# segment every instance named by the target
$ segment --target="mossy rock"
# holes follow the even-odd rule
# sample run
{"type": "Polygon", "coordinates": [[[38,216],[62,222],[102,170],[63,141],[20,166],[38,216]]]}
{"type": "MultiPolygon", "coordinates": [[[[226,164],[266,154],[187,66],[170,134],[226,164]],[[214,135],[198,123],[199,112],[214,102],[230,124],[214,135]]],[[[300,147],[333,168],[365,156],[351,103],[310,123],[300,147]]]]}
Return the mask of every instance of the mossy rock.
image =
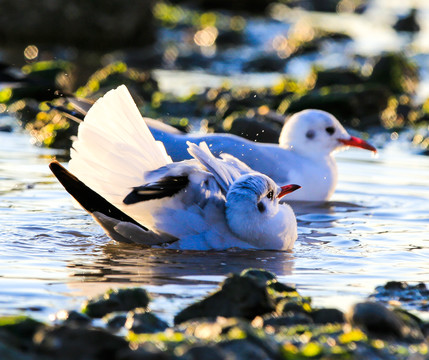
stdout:
{"type": "Polygon", "coordinates": [[[145,289],[139,288],[127,288],[123,289],[111,289],[101,296],[91,299],[84,303],[82,310],[83,313],[93,318],[100,318],[111,312],[120,311],[128,311],[137,308],[146,308],[149,303],[149,296],[145,289]]]}
{"type": "Polygon", "coordinates": [[[274,304],[267,291],[266,282],[260,280],[260,278],[254,276],[247,276],[245,272],[243,275],[232,274],[228,276],[222,284],[220,290],[216,291],[200,301],[184,309],[175,316],[174,321],[177,324],[195,318],[210,317],[214,318],[218,316],[229,317],[236,317],[248,319],[252,319],[257,316],[270,312],[274,310],[274,304]]]}

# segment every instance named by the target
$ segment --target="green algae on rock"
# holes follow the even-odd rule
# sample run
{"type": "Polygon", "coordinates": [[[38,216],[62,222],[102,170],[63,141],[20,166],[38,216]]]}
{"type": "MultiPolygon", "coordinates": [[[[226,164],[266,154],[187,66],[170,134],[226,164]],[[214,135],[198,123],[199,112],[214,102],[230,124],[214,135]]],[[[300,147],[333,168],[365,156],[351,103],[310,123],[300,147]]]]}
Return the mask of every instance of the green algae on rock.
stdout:
{"type": "MultiPolygon", "coordinates": [[[[47,325],[23,316],[0,318],[0,354],[2,358],[18,360],[91,359],[120,359],[201,360],[220,359],[224,360],[309,359],[350,359],[425,360],[429,354],[427,335],[429,327],[428,323],[402,309],[395,308],[391,310],[379,303],[369,302],[357,304],[345,318],[341,311],[335,309],[313,308],[309,297],[302,297],[296,289],[278,281],[274,274],[260,269],[246,269],[240,274],[232,274],[227,277],[218,290],[180,312],[176,317],[176,324],[173,328],[145,309],[149,302],[146,290],[139,288],[113,290],[85,303],[84,309],[94,317],[105,316],[106,327],[96,327],[97,320],[86,318],[82,321],[82,314],[64,311],[56,317],[55,325],[47,325]],[[230,311],[226,308],[235,305],[230,311]]],[[[396,282],[386,284],[383,289],[396,292],[411,288],[405,283],[396,282]]],[[[416,288],[423,291],[425,287],[420,283],[416,288]]]]}

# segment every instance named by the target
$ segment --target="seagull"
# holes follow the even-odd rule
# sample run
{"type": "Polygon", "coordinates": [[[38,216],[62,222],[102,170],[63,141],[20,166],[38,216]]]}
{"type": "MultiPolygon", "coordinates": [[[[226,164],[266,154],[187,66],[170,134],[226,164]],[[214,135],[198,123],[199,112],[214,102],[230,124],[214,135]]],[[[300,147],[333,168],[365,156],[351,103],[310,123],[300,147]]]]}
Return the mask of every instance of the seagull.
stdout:
{"type": "Polygon", "coordinates": [[[302,186],[301,190],[288,196],[286,200],[311,201],[327,201],[335,191],[338,175],[336,162],[333,154],[337,151],[352,146],[376,152],[376,148],[367,142],[355,136],[351,136],[333,115],[325,111],[313,109],[307,109],[294,114],[285,123],[281,132],[278,144],[257,143],[232,134],[185,134],[160,122],[152,121],[148,123],[151,131],[156,140],[162,141],[168,153],[175,162],[187,159],[191,156],[187,151],[187,142],[199,143],[203,141],[207,143],[212,153],[216,156],[227,153],[239,159],[251,168],[272,178],[277,184],[296,183],[302,186]]]}
{"type": "Polygon", "coordinates": [[[146,124],[126,87],[122,85],[116,89],[109,91],[92,106],[79,127],[77,137],[73,143],[68,170],[56,161],[51,162],[50,168],[59,181],[83,208],[89,212],[111,238],[118,241],[183,250],[221,250],[231,248],[285,250],[292,249],[297,237],[297,225],[295,216],[290,206],[279,201],[283,196],[301,188],[294,184],[280,186],[266,175],[254,171],[235,157],[224,153],[219,157],[214,156],[205,142],[197,144],[188,142],[187,149],[191,159],[173,162],[161,142],[155,140],[146,124]]]}

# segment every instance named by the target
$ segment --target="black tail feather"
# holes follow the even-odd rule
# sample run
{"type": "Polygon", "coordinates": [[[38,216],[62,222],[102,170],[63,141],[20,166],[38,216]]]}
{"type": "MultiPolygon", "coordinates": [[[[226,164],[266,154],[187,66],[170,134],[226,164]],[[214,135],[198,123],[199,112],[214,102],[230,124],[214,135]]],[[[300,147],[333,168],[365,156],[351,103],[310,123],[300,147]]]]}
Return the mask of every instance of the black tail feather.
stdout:
{"type": "Polygon", "coordinates": [[[99,212],[109,217],[122,221],[132,223],[147,231],[147,228],[140,224],[123,212],[87,186],[75,176],[67,170],[57,161],[52,161],[49,165],[50,169],[67,191],[84,209],[90,213],[99,212]]]}

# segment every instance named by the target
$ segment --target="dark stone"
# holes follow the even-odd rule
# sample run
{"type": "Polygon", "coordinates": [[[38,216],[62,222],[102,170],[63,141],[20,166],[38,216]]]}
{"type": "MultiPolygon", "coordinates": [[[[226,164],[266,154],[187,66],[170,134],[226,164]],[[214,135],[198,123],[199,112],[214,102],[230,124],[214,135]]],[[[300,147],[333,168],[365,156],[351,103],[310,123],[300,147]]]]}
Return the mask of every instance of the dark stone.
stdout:
{"type": "Polygon", "coordinates": [[[0,132],[6,132],[8,133],[13,132],[14,128],[10,125],[0,125],[0,132]]]}
{"type": "Polygon", "coordinates": [[[207,70],[211,65],[213,59],[197,53],[185,54],[180,54],[177,58],[175,62],[176,67],[180,69],[186,70],[195,69],[202,69],[207,70]]]}
{"type": "Polygon", "coordinates": [[[112,289],[100,296],[89,300],[83,305],[82,313],[94,318],[100,318],[109,313],[116,311],[128,311],[137,308],[145,308],[149,303],[149,297],[145,289],[139,288],[128,288],[124,289],[112,289]]]}
{"type": "Polygon", "coordinates": [[[407,283],[406,282],[392,281],[388,281],[384,286],[385,289],[388,290],[403,290],[407,287],[407,283]]]}
{"type": "Polygon", "coordinates": [[[131,0],[126,3],[118,0],[114,0],[107,3],[101,0],[88,1],[80,0],[71,0],[64,3],[46,0],[41,0],[36,3],[24,0],[18,2],[13,0],[0,0],[0,7],[4,10],[0,12],[0,36],[3,45],[15,45],[42,44],[49,45],[72,46],[100,51],[110,49],[142,46],[155,43],[155,33],[153,25],[152,1],[131,0]]]}
{"type": "Polygon", "coordinates": [[[403,314],[399,315],[393,311],[390,310],[381,304],[372,302],[365,302],[354,305],[351,311],[348,315],[349,319],[353,324],[362,328],[372,336],[384,339],[396,339],[414,342],[415,341],[422,341],[423,337],[419,329],[414,320],[410,317],[404,317],[403,314]]]}
{"type": "Polygon", "coordinates": [[[393,26],[394,29],[398,31],[409,32],[413,33],[414,32],[419,32],[420,30],[420,26],[417,20],[417,11],[414,7],[409,13],[409,14],[402,18],[397,21],[393,26]]]}
{"type": "MultiPolygon", "coordinates": [[[[305,95],[298,97],[286,98],[285,101],[290,105],[286,107],[286,113],[291,114],[306,109],[310,108],[322,110],[329,112],[338,118],[344,125],[359,129],[365,129],[369,127],[373,127],[382,126],[380,119],[380,114],[388,105],[388,100],[392,94],[386,86],[371,84],[366,85],[346,86],[336,86],[325,88],[323,92],[318,90],[311,91],[305,95]]],[[[283,112],[282,103],[279,108],[279,112],[283,112]]]]}
{"type": "Polygon", "coordinates": [[[243,44],[245,42],[245,38],[243,33],[242,31],[226,30],[220,30],[218,35],[216,39],[216,44],[220,46],[235,46],[243,44]]]}
{"type": "Polygon", "coordinates": [[[139,334],[142,333],[152,333],[161,332],[168,328],[168,324],[164,321],[160,319],[155,315],[149,312],[139,309],[135,311],[128,314],[125,326],[129,330],[139,334]]]}
{"type": "Polygon", "coordinates": [[[11,344],[5,343],[4,344],[1,340],[0,343],[0,359],[5,360],[34,360],[34,355],[28,353],[22,352],[11,346],[11,344]]]}
{"type": "Polygon", "coordinates": [[[73,360],[78,359],[94,359],[113,360],[117,359],[117,354],[128,349],[128,342],[122,338],[113,335],[105,331],[98,329],[92,329],[79,327],[59,326],[43,329],[34,335],[34,339],[38,352],[44,355],[47,355],[55,359],[73,360]]]}
{"type": "Polygon", "coordinates": [[[296,289],[292,287],[285,284],[281,283],[277,281],[271,281],[270,283],[269,281],[268,287],[272,289],[277,292],[296,292],[296,289]]]}
{"type": "Polygon", "coordinates": [[[282,316],[271,316],[263,318],[263,326],[292,326],[300,324],[311,324],[314,322],[310,316],[303,313],[295,313],[291,312],[287,314],[282,316]]]}
{"type": "Polygon", "coordinates": [[[356,72],[351,70],[345,69],[330,69],[328,70],[323,70],[317,71],[317,77],[315,85],[315,88],[319,88],[327,86],[342,85],[352,85],[363,84],[366,80],[356,72]]]}
{"type": "Polygon", "coordinates": [[[398,53],[382,55],[375,64],[372,72],[368,79],[368,83],[374,83],[386,86],[395,94],[413,94],[418,86],[419,78],[418,70],[417,66],[403,55],[398,53]]]}
{"type": "Polygon", "coordinates": [[[293,314],[299,313],[306,314],[310,311],[305,310],[304,304],[306,304],[306,302],[300,301],[299,302],[286,298],[284,299],[279,301],[277,305],[276,306],[276,313],[280,315],[285,315],[291,313],[295,313],[293,314]]]}
{"type": "Polygon", "coordinates": [[[324,309],[319,309],[312,311],[311,316],[314,322],[314,323],[318,324],[339,323],[344,323],[345,321],[345,317],[343,312],[337,309],[333,308],[322,308],[324,309]]]}
{"type": "Polygon", "coordinates": [[[240,136],[245,138],[249,140],[267,143],[277,143],[280,135],[281,129],[277,126],[275,126],[270,123],[261,121],[254,118],[236,118],[232,123],[230,128],[228,132],[232,134],[240,136]]]}
{"type": "Polygon", "coordinates": [[[219,347],[220,346],[214,345],[209,344],[207,345],[199,345],[193,346],[183,351],[183,354],[180,358],[184,360],[235,360],[238,358],[234,354],[219,347]]]}
{"type": "Polygon", "coordinates": [[[262,269],[248,268],[250,269],[246,269],[241,272],[240,276],[245,277],[249,277],[256,280],[260,282],[262,286],[266,285],[267,283],[271,281],[276,280],[276,275],[269,271],[262,269]]]}
{"type": "Polygon", "coordinates": [[[145,344],[140,346],[135,350],[128,349],[122,350],[118,353],[116,360],[174,360],[178,358],[164,351],[157,349],[153,346],[149,346],[145,344]]]}
{"type": "Polygon", "coordinates": [[[235,340],[230,340],[219,342],[218,345],[221,349],[225,350],[234,354],[237,360],[266,360],[273,359],[265,349],[257,345],[251,341],[247,339],[239,339],[241,340],[233,339],[235,340]]]}
{"type": "Polygon", "coordinates": [[[108,327],[109,328],[113,330],[118,330],[123,327],[124,327],[127,320],[127,314],[123,313],[111,313],[106,315],[103,319],[106,323],[108,327]]]}
{"type": "MultiPolygon", "coordinates": [[[[264,14],[265,8],[271,3],[276,1],[272,0],[237,0],[233,1],[223,0],[192,0],[187,2],[188,3],[203,10],[224,9],[236,11],[242,11],[259,14],[264,14]]],[[[184,1],[176,0],[172,0],[171,3],[182,4],[184,1]]]]}
{"type": "Polygon", "coordinates": [[[275,54],[268,54],[266,55],[262,55],[250,60],[243,65],[243,71],[248,72],[283,72],[286,64],[286,60],[279,57],[275,54]]]}
{"type": "Polygon", "coordinates": [[[5,346],[0,352],[3,351],[7,352],[13,348],[15,348],[17,352],[20,350],[27,351],[32,349],[32,339],[39,329],[43,328],[45,325],[29,317],[23,316],[7,316],[3,317],[0,317],[0,343],[3,343],[5,346]]]}
{"type": "Polygon", "coordinates": [[[414,309],[422,311],[427,311],[429,308],[428,304],[429,298],[429,291],[424,283],[420,283],[415,285],[408,284],[405,282],[391,281],[382,286],[378,286],[375,293],[369,297],[379,302],[389,303],[392,300],[400,303],[402,307],[409,309],[414,309]]]}
{"type": "Polygon", "coordinates": [[[252,320],[255,316],[264,314],[274,310],[274,306],[271,299],[268,294],[266,286],[258,280],[248,276],[241,276],[234,274],[229,276],[222,284],[220,290],[209,295],[202,300],[187,307],[177,314],[174,319],[175,325],[191,319],[205,317],[215,317],[219,316],[228,317],[238,317],[252,320]]]}
{"type": "Polygon", "coordinates": [[[71,310],[73,311],[70,311],[66,312],[66,316],[62,319],[64,323],[64,324],[68,324],[87,325],[89,324],[93,321],[90,317],[85,314],[75,311],[71,310]]]}

